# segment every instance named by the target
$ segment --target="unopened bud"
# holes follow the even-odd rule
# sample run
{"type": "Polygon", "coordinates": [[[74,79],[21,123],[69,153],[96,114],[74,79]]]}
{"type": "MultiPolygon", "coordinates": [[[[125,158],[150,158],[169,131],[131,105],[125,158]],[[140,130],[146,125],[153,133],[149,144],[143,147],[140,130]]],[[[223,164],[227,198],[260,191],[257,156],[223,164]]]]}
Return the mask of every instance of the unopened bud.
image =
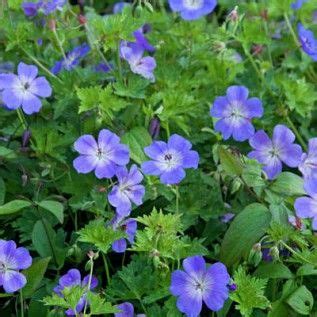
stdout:
{"type": "Polygon", "coordinates": [[[255,44],[257,45],[253,45],[251,49],[253,55],[259,55],[263,50],[263,45],[255,44]]]}
{"type": "Polygon", "coordinates": [[[158,117],[155,117],[151,119],[149,126],[149,132],[152,138],[152,139],[156,139],[159,135],[160,131],[160,121],[158,117]]]}
{"type": "Polygon", "coordinates": [[[54,19],[50,19],[48,22],[48,26],[50,30],[55,31],[56,29],[56,21],[54,19]]]}
{"type": "Polygon", "coordinates": [[[22,146],[23,148],[27,147],[28,144],[31,137],[31,132],[30,130],[26,130],[23,132],[22,139],[22,146]]]}
{"type": "Polygon", "coordinates": [[[238,7],[236,6],[229,14],[227,18],[229,20],[233,22],[234,22],[238,21],[239,17],[238,10],[237,11],[238,7]]]}
{"type": "Polygon", "coordinates": [[[86,24],[87,20],[87,19],[83,14],[79,14],[77,18],[79,23],[79,24],[84,25],[86,24]]]}

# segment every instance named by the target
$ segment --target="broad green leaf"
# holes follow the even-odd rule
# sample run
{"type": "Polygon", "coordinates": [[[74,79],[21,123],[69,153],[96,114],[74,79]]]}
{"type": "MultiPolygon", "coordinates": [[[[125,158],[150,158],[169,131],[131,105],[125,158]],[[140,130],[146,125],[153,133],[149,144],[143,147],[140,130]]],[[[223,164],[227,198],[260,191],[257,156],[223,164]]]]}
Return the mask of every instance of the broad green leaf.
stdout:
{"type": "Polygon", "coordinates": [[[30,298],[40,285],[42,281],[48,265],[51,259],[51,257],[46,257],[48,258],[43,258],[33,263],[31,267],[23,271],[23,273],[25,276],[27,280],[27,284],[26,285],[23,289],[23,294],[24,298],[30,298]]]}
{"type": "Polygon", "coordinates": [[[218,152],[219,150],[219,157],[221,165],[225,171],[226,172],[230,175],[233,176],[240,176],[243,172],[243,167],[241,162],[238,157],[237,157],[229,151],[223,147],[219,147],[218,152]]]}
{"type": "Polygon", "coordinates": [[[22,209],[28,207],[32,205],[32,203],[28,201],[22,200],[14,200],[12,201],[7,203],[1,206],[0,207],[0,216],[3,215],[10,215],[18,212],[22,209]]]}
{"type": "Polygon", "coordinates": [[[287,266],[281,263],[275,263],[272,262],[268,263],[264,263],[259,265],[259,266],[254,273],[255,276],[262,278],[275,278],[290,279],[294,277],[292,273],[287,266]]]}
{"type": "Polygon", "coordinates": [[[305,195],[305,192],[303,187],[304,181],[303,183],[303,178],[297,175],[290,172],[282,172],[278,177],[272,184],[270,187],[271,190],[277,193],[281,194],[285,196],[298,196],[305,195]]]}
{"type": "Polygon", "coordinates": [[[63,204],[60,203],[60,202],[49,200],[44,200],[42,201],[37,203],[38,205],[39,206],[47,210],[53,214],[59,221],[61,223],[63,223],[64,217],[64,209],[63,204]]]}
{"type": "Polygon", "coordinates": [[[52,257],[52,260],[58,268],[64,262],[66,251],[67,251],[58,244],[58,238],[56,233],[50,224],[47,220],[43,218],[43,219],[37,221],[34,226],[32,234],[32,239],[33,245],[36,251],[43,257],[52,257]]]}
{"type": "Polygon", "coordinates": [[[107,300],[103,298],[98,294],[97,294],[90,292],[87,296],[89,301],[90,307],[90,313],[93,315],[100,315],[111,314],[115,313],[119,311],[116,307],[111,305],[111,303],[106,301],[107,300]]]}
{"type": "Polygon", "coordinates": [[[265,206],[258,203],[255,203],[248,206],[235,217],[225,235],[221,246],[220,255],[221,261],[230,266],[238,262],[242,257],[246,257],[252,247],[265,233],[270,224],[271,216],[268,210],[265,206]]]}
{"type": "Polygon", "coordinates": [[[128,145],[130,150],[130,156],[136,163],[140,164],[144,161],[148,159],[147,158],[144,152],[144,147],[150,145],[152,141],[151,137],[148,132],[144,127],[135,127],[122,136],[121,141],[122,139],[122,142],[128,145]]]}
{"type": "Polygon", "coordinates": [[[305,315],[309,315],[312,309],[314,301],[312,294],[306,287],[306,286],[302,285],[302,286],[298,288],[295,292],[292,293],[286,301],[294,310],[300,314],[305,315]]]}

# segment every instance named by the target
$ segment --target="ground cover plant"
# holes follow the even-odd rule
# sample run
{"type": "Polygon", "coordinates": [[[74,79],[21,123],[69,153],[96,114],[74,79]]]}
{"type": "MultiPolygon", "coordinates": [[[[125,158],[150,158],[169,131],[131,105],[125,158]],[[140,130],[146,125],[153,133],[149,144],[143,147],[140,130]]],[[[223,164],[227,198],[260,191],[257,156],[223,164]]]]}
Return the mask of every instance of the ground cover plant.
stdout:
{"type": "Polygon", "coordinates": [[[0,316],[111,316],[122,317],[235,316],[256,317],[317,316],[317,109],[317,0],[281,0],[238,1],[230,0],[142,0],[127,2],[87,0],[70,1],[62,0],[2,0],[0,7],[0,316]]]}

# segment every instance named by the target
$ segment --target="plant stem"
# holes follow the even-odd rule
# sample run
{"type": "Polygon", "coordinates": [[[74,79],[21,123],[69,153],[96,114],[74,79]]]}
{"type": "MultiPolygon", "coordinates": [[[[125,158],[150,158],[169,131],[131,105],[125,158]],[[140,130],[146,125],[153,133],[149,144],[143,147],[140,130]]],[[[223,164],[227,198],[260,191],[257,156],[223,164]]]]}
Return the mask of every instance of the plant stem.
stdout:
{"type": "Polygon", "coordinates": [[[27,125],[28,127],[26,120],[22,111],[21,108],[18,108],[17,110],[17,114],[20,122],[24,129],[26,130],[28,129],[27,125]]]}
{"type": "Polygon", "coordinates": [[[284,18],[288,27],[289,30],[292,36],[297,47],[301,46],[300,45],[297,38],[296,34],[291,24],[288,16],[287,13],[284,13],[284,18]]]}
{"type": "Polygon", "coordinates": [[[103,260],[106,273],[107,281],[109,285],[111,279],[110,277],[108,264],[106,256],[103,252],[102,254],[103,260]]]}
{"type": "Polygon", "coordinates": [[[118,41],[117,50],[117,63],[118,71],[119,81],[122,83],[123,78],[122,73],[121,59],[120,54],[120,41],[118,41]]]}
{"type": "Polygon", "coordinates": [[[177,184],[175,187],[176,204],[176,214],[179,214],[179,195],[180,197],[179,192],[179,188],[177,184]]]}
{"type": "Polygon", "coordinates": [[[29,53],[29,52],[22,48],[22,51],[36,64],[44,71],[49,75],[60,82],[61,83],[63,83],[62,80],[55,75],[47,68],[37,59],[29,53]]]}
{"type": "MultiPolygon", "coordinates": [[[[92,278],[94,265],[93,257],[91,257],[90,260],[90,270],[88,282],[87,287],[87,295],[90,291],[92,278]]],[[[85,316],[86,314],[86,312],[88,301],[87,299],[85,303],[83,315],[85,316]]]]}
{"type": "Polygon", "coordinates": [[[283,241],[279,241],[280,243],[281,244],[288,250],[293,254],[299,258],[303,261],[309,264],[316,265],[316,263],[311,262],[302,256],[292,248],[289,246],[283,241]]]}
{"type": "Polygon", "coordinates": [[[62,54],[64,59],[66,59],[66,55],[61,42],[59,38],[55,28],[53,28],[53,33],[58,45],[60,50],[62,54]]]}
{"type": "Polygon", "coordinates": [[[24,308],[23,293],[21,288],[20,290],[20,301],[21,313],[21,317],[24,317],[24,308]]]}
{"type": "Polygon", "coordinates": [[[307,147],[306,143],[300,134],[298,130],[288,115],[286,118],[287,122],[290,126],[297,138],[299,142],[302,146],[305,151],[307,151],[307,147]]]}

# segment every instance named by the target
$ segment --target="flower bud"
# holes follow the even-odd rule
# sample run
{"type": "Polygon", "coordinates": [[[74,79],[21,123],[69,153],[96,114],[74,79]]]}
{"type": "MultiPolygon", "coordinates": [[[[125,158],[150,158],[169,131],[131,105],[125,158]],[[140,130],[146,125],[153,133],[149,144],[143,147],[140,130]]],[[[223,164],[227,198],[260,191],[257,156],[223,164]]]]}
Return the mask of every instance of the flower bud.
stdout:
{"type": "Polygon", "coordinates": [[[48,26],[50,30],[55,31],[56,29],[56,23],[55,19],[50,19],[48,22],[48,26]]]}
{"type": "Polygon", "coordinates": [[[79,14],[77,18],[79,23],[79,24],[84,25],[86,24],[87,20],[87,19],[83,14],[79,14]]]}
{"type": "Polygon", "coordinates": [[[149,132],[152,138],[152,139],[156,139],[159,135],[160,131],[160,121],[158,117],[155,117],[151,119],[149,126],[149,132]]]}
{"type": "Polygon", "coordinates": [[[22,139],[22,146],[23,148],[27,147],[28,144],[31,137],[31,132],[30,130],[26,130],[23,132],[22,139]]]}
{"type": "Polygon", "coordinates": [[[237,11],[238,7],[236,6],[229,14],[227,18],[229,20],[233,22],[234,22],[238,21],[239,17],[238,10],[237,11]]]}

